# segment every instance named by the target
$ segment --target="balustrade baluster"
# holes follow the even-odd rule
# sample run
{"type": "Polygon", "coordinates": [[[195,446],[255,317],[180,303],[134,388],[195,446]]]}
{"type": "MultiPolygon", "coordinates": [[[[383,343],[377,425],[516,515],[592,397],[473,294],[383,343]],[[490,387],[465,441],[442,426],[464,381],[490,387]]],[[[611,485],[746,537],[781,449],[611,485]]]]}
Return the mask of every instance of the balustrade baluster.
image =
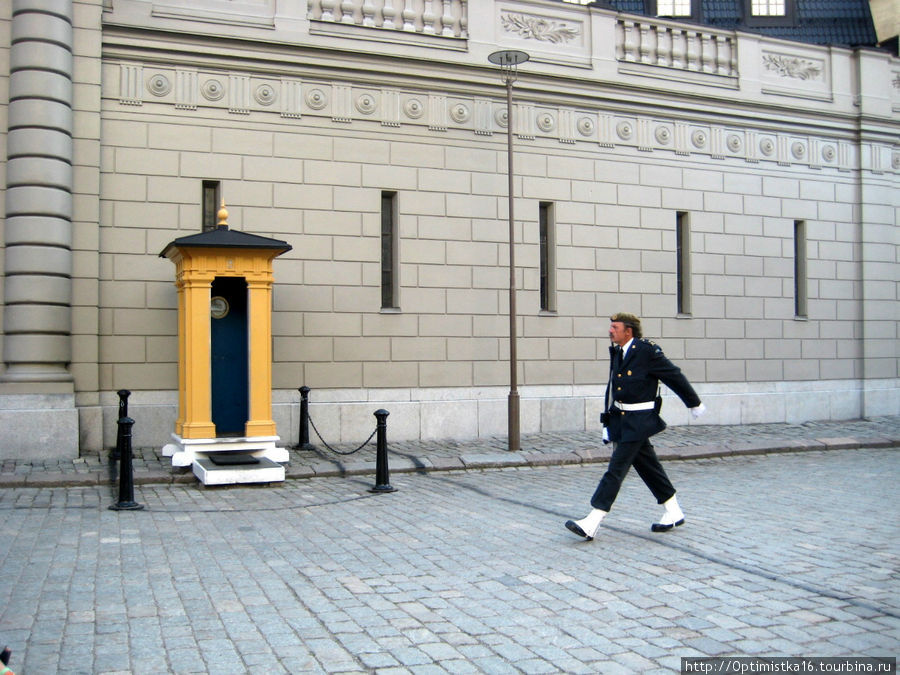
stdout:
{"type": "Polygon", "coordinates": [[[373,0],[364,0],[362,8],[362,15],[363,19],[362,22],[364,26],[373,27],[375,26],[375,17],[376,9],[372,1],[373,0]]]}
{"type": "Polygon", "coordinates": [[[625,60],[625,29],[622,21],[617,21],[615,25],[615,55],[617,60],[625,60]]]}
{"type": "Polygon", "coordinates": [[[341,22],[350,24],[355,23],[355,4],[353,0],[342,0],[340,7],[342,13],[341,22]]]}
{"type": "Polygon", "coordinates": [[[667,27],[661,26],[657,28],[657,42],[656,65],[666,66],[670,65],[671,53],[670,32],[667,27]]]}
{"type": "Polygon", "coordinates": [[[727,40],[724,36],[718,35],[716,37],[716,72],[720,75],[728,75],[728,64],[730,59],[729,50],[729,44],[727,40]]]}
{"type": "Polygon", "coordinates": [[[691,32],[686,34],[687,48],[687,70],[699,71],[698,37],[696,33],[691,32]]]}
{"type": "Polygon", "coordinates": [[[649,55],[650,51],[649,39],[648,35],[649,31],[649,26],[646,24],[640,24],[638,36],[639,42],[639,61],[642,63],[649,63],[650,61],[649,55]]]}
{"type": "Polygon", "coordinates": [[[337,0],[321,0],[321,7],[322,11],[321,18],[322,21],[334,21],[334,16],[333,11],[336,5],[337,0]]]}
{"type": "Polygon", "coordinates": [[[454,21],[451,10],[451,0],[443,0],[443,10],[441,18],[442,30],[441,35],[450,37],[454,36],[454,29],[453,27],[454,21]]]}
{"type": "Polygon", "coordinates": [[[672,68],[683,68],[684,66],[683,60],[685,55],[684,38],[684,30],[673,30],[671,34],[672,45],[671,50],[672,68]]]}
{"type": "Polygon", "coordinates": [[[715,60],[713,53],[714,45],[711,35],[705,34],[701,34],[701,44],[702,72],[715,73],[715,68],[714,66],[715,60]]]}
{"type": "Polygon", "coordinates": [[[382,10],[382,14],[383,20],[382,27],[386,29],[395,29],[394,18],[396,14],[396,10],[393,7],[393,0],[384,0],[384,4],[382,10]]]}
{"type": "Polygon", "coordinates": [[[413,5],[414,0],[405,0],[404,7],[402,12],[403,26],[403,30],[412,32],[416,31],[415,21],[416,15],[413,5]]]}
{"type": "Polygon", "coordinates": [[[423,32],[427,34],[435,34],[435,29],[434,25],[436,16],[433,10],[433,4],[434,0],[425,0],[425,5],[422,17],[423,19],[423,32]]]}
{"type": "Polygon", "coordinates": [[[640,59],[637,50],[637,46],[639,36],[637,23],[631,22],[627,22],[625,25],[626,37],[625,46],[626,56],[626,60],[636,62],[640,59]]]}

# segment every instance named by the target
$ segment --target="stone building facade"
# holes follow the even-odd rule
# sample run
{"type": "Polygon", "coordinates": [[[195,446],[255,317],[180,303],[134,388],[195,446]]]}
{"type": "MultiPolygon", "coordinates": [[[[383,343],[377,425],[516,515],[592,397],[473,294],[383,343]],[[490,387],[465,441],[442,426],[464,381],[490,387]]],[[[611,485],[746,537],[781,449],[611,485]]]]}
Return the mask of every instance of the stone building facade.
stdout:
{"type": "MultiPolygon", "coordinates": [[[[900,411],[898,229],[900,195],[900,61],[883,51],[810,45],[546,0],[243,0],[15,0],[0,6],[0,128],[3,142],[2,371],[0,375],[0,457],[68,457],[114,445],[119,389],[129,389],[136,445],[163,446],[172,432],[178,403],[177,301],[172,265],[158,255],[171,240],[201,231],[212,198],[226,202],[230,228],[287,241],[293,250],[274,261],[272,333],[274,415],[283,444],[297,442],[299,386],[310,386],[314,422],[329,442],[365,440],[378,407],[390,410],[390,438],[467,438],[505,434],[509,374],[506,90],[488,55],[499,49],[525,50],[531,59],[519,67],[513,112],[518,356],[522,432],[597,428],[607,374],[607,316],[618,310],[640,314],[648,335],[685,369],[710,410],[704,424],[858,418],[900,411]]],[[[690,423],[681,405],[669,397],[663,412],[670,424],[690,423]]]]}

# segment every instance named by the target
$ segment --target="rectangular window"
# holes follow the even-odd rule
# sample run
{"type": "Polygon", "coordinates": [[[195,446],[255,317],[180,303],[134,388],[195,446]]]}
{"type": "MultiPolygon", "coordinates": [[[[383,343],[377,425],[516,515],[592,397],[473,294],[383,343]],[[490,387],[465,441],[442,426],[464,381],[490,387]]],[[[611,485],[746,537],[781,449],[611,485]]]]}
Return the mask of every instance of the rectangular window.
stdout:
{"type": "Polygon", "coordinates": [[[214,230],[217,225],[217,214],[220,204],[220,181],[204,180],[202,183],[202,231],[214,230]]]}
{"type": "Polygon", "coordinates": [[[692,15],[692,11],[691,0],[657,0],[656,16],[665,17],[688,17],[692,15]]]}
{"type": "Polygon", "coordinates": [[[553,202],[539,202],[540,279],[540,307],[542,311],[556,312],[556,240],[553,202]]]}
{"type": "Polygon", "coordinates": [[[395,309],[399,308],[398,295],[398,263],[397,192],[382,192],[381,197],[381,303],[382,309],[395,309]]]}
{"type": "Polygon", "coordinates": [[[751,15],[757,17],[786,16],[786,0],[751,0],[751,15]]]}
{"type": "Polygon", "coordinates": [[[691,301],[691,243],[689,218],[687,212],[676,212],[676,259],[677,313],[681,315],[688,315],[692,314],[691,301]]]}
{"type": "Polygon", "coordinates": [[[794,287],[795,317],[804,318],[808,317],[808,290],[807,267],[807,244],[806,225],[805,221],[798,220],[794,222],[794,287]]]}

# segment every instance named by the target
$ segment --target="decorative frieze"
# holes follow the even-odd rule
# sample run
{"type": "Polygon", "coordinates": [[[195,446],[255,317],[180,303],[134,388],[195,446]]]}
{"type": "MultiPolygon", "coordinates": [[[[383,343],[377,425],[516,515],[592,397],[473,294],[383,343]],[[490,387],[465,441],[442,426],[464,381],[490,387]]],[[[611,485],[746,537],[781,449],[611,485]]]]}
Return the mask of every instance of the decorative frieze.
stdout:
{"type": "Polygon", "coordinates": [[[560,142],[574,144],[576,141],[575,110],[564,108],[560,108],[558,112],[558,125],[559,129],[558,133],[560,142]]]}
{"type": "MultiPolygon", "coordinates": [[[[277,80],[240,73],[199,72],[192,69],[157,69],[147,72],[140,64],[120,63],[117,98],[121,105],[141,105],[146,98],[189,112],[201,106],[221,109],[239,115],[275,113],[284,118],[299,119],[306,115],[330,118],[335,123],[350,124],[371,121],[386,127],[401,128],[405,125],[426,125],[433,132],[443,132],[452,129],[488,136],[496,132],[505,133],[509,122],[506,106],[497,99],[448,97],[442,94],[356,87],[347,83],[305,82],[289,78],[277,80]]],[[[693,125],[688,122],[563,107],[549,108],[522,100],[515,102],[514,132],[519,139],[552,138],[569,145],[588,142],[607,149],[618,145],[642,152],[669,152],[678,155],[703,154],[715,159],[742,160],[749,163],[770,161],[786,167],[796,163],[814,168],[852,169],[861,166],[852,144],[822,137],[797,137],[764,129],[693,125]]],[[[879,172],[898,170],[895,151],[884,145],[882,150],[869,152],[865,168],[879,172]]]]}
{"type": "Polygon", "coordinates": [[[149,79],[147,85],[148,92],[157,97],[162,97],[168,94],[171,90],[172,84],[166,75],[160,74],[156,74],[149,79]]]}
{"type": "Polygon", "coordinates": [[[175,82],[175,107],[179,109],[192,110],[196,109],[198,101],[198,72],[193,70],[180,69],[176,71],[175,82]]]}
{"type": "Polygon", "coordinates": [[[288,118],[300,118],[302,114],[303,100],[302,81],[283,79],[281,82],[281,116],[288,118]]]}
{"type": "Polygon", "coordinates": [[[226,91],[226,88],[220,80],[211,76],[203,82],[200,89],[203,96],[207,101],[215,102],[223,99],[226,91]]]}
{"type": "Polygon", "coordinates": [[[446,131],[448,127],[448,122],[447,97],[439,94],[430,94],[428,98],[428,125],[430,130],[435,131],[446,131]]]}
{"type": "Polygon", "coordinates": [[[494,126],[493,113],[493,106],[491,101],[487,99],[475,99],[474,130],[476,134],[485,135],[492,135],[494,126]]]}
{"type": "Polygon", "coordinates": [[[598,113],[598,142],[601,147],[610,148],[614,147],[615,143],[614,134],[614,117],[610,114],[598,113]]]}
{"type": "Polygon", "coordinates": [[[517,137],[524,140],[534,140],[536,133],[536,121],[535,106],[526,102],[515,104],[515,117],[514,121],[517,137]]]}
{"type": "Polygon", "coordinates": [[[353,94],[351,86],[343,84],[333,83],[331,88],[332,110],[332,122],[349,123],[353,121],[353,94]]]}
{"type": "Polygon", "coordinates": [[[228,91],[229,101],[228,112],[239,114],[249,114],[250,110],[250,79],[248,76],[236,74],[230,74],[228,91]]]}
{"type": "Polygon", "coordinates": [[[673,135],[674,139],[674,150],[677,155],[690,155],[690,147],[689,126],[684,123],[675,123],[673,135]]]}
{"type": "Polygon", "coordinates": [[[382,109],[381,122],[382,126],[399,127],[401,124],[401,103],[400,92],[386,89],[381,92],[382,109]]]}
{"type": "Polygon", "coordinates": [[[119,102],[124,105],[141,105],[143,100],[143,71],[141,65],[125,64],[121,64],[120,69],[119,102]]]}
{"type": "Polygon", "coordinates": [[[653,149],[653,145],[651,133],[651,126],[652,122],[650,119],[642,118],[638,118],[637,123],[637,135],[636,139],[638,150],[645,152],[651,152],[653,149]]]}

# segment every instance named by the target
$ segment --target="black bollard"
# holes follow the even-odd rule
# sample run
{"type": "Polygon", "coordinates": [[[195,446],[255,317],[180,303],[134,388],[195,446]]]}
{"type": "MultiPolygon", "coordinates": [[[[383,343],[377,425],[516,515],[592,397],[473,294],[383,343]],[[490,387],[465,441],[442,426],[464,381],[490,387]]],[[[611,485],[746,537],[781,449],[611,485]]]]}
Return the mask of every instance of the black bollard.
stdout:
{"type": "MultiPolygon", "coordinates": [[[[122,389],[117,392],[119,399],[118,415],[117,420],[128,416],[128,398],[131,394],[130,390],[122,389]]],[[[110,456],[112,459],[117,460],[121,457],[122,442],[121,433],[122,428],[120,425],[117,429],[117,433],[116,446],[110,456]]]]}
{"type": "Polygon", "coordinates": [[[297,448],[303,450],[315,449],[309,441],[309,404],[308,399],[310,388],[306,386],[301,386],[298,391],[301,393],[300,412],[299,441],[297,448]]]}
{"type": "Polygon", "coordinates": [[[119,486],[119,497],[117,503],[108,508],[112,510],[142,510],[144,506],[134,501],[133,465],[132,460],[132,427],[135,421],[128,417],[123,417],[118,420],[119,430],[119,437],[122,441],[121,450],[119,486]]]}
{"type": "Polygon", "coordinates": [[[376,472],[376,485],[369,490],[376,493],[387,492],[392,492],[396,489],[389,484],[389,471],[387,455],[386,430],[386,419],[390,413],[387,410],[379,409],[374,414],[377,420],[377,425],[376,427],[377,437],[376,472]]]}

